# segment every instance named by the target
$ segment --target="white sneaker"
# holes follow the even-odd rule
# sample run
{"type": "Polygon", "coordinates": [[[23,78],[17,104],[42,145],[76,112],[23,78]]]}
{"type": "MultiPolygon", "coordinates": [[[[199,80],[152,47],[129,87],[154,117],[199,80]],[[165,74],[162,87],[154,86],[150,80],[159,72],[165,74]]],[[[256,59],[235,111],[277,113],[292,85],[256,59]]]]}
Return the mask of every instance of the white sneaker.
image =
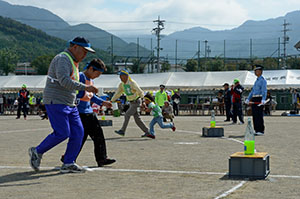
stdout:
{"type": "Polygon", "coordinates": [[[30,158],[29,162],[31,167],[37,172],[39,171],[40,163],[42,158],[42,154],[38,154],[35,147],[31,147],[28,149],[28,153],[30,157],[30,158]]]}
{"type": "Polygon", "coordinates": [[[260,132],[255,132],[255,134],[254,135],[260,136],[265,134],[261,132],[260,132]]]}
{"type": "Polygon", "coordinates": [[[84,173],[86,170],[80,166],[75,163],[70,163],[72,164],[63,164],[60,170],[61,173],[84,173]]]}

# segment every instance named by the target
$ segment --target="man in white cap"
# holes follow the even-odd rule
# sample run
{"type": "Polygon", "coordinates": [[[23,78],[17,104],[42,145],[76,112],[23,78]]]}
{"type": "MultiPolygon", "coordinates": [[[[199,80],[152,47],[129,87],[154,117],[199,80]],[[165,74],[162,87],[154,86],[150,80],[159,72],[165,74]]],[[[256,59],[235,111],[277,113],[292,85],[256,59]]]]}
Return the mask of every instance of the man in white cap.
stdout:
{"type": "Polygon", "coordinates": [[[75,173],[84,172],[85,170],[74,162],[80,150],[84,132],[83,126],[79,114],[76,104],[75,105],[77,91],[83,91],[83,90],[94,93],[98,93],[98,89],[92,85],[87,85],[83,83],[79,82],[79,72],[78,65],[86,56],[88,52],[96,52],[92,49],[88,40],[82,37],[77,37],[70,41],[69,48],[55,56],[51,62],[48,71],[48,77],[43,95],[43,102],[45,105],[50,122],[53,129],[53,133],[49,134],[38,146],[29,148],[30,164],[35,171],[39,171],[39,168],[42,157],[42,155],[60,143],[69,138],[64,158],[64,162],[60,171],[63,173],[75,173]]]}
{"type": "Polygon", "coordinates": [[[265,131],[263,116],[263,112],[264,106],[262,106],[266,103],[267,89],[267,83],[263,76],[262,77],[263,66],[259,65],[255,65],[254,67],[254,71],[257,78],[251,91],[246,101],[246,105],[247,104],[251,103],[252,112],[255,135],[264,135],[264,129],[265,131]]]}

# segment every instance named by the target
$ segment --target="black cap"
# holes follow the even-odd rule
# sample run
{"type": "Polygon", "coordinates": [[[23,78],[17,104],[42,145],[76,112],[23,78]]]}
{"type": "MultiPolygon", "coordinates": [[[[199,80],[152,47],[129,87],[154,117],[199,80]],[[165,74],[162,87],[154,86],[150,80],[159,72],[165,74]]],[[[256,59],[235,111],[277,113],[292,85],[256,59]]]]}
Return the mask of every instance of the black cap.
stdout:
{"type": "Polygon", "coordinates": [[[94,53],[96,53],[94,52],[96,51],[91,48],[91,44],[89,42],[89,40],[88,40],[83,37],[78,37],[74,38],[75,39],[68,41],[72,44],[73,44],[84,47],[87,51],[94,53]]]}
{"type": "Polygon", "coordinates": [[[88,64],[84,67],[84,71],[85,70],[91,66],[92,66],[94,70],[97,70],[101,72],[105,72],[107,70],[105,65],[103,61],[100,59],[98,59],[94,58],[93,60],[87,63],[88,64]]]}
{"type": "Polygon", "coordinates": [[[223,86],[224,87],[225,86],[229,86],[229,84],[228,83],[224,83],[223,86]]]}
{"type": "Polygon", "coordinates": [[[162,84],[158,87],[162,88],[165,88],[165,85],[162,84]]]}
{"type": "Polygon", "coordinates": [[[253,68],[254,72],[256,70],[263,70],[264,67],[262,65],[256,64],[258,65],[254,65],[253,68]]]}

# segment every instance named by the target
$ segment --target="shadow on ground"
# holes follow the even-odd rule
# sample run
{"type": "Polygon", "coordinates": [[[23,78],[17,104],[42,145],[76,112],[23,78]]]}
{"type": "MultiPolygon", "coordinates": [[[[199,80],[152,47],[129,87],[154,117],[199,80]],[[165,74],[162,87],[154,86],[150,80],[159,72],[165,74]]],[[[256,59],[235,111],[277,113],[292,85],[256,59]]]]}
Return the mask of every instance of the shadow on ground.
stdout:
{"type": "Polygon", "coordinates": [[[152,139],[147,138],[131,137],[116,137],[112,138],[107,138],[104,140],[109,141],[125,142],[134,142],[147,141],[151,141],[152,139]]]}
{"type": "Polygon", "coordinates": [[[58,171],[60,170],[56,168],[53,169],[49,170],[42,170],[38,172],[32,171],[21,172],[9,174],[8,175],[0,176],[0,187],[20,186],[26,186],[36,184],[40,184],[39,182],[31,183],[10,184],[7,183],[12,183],[24,181],[32,180],[49,177],[60,175],[61,175],[58,171]]]}

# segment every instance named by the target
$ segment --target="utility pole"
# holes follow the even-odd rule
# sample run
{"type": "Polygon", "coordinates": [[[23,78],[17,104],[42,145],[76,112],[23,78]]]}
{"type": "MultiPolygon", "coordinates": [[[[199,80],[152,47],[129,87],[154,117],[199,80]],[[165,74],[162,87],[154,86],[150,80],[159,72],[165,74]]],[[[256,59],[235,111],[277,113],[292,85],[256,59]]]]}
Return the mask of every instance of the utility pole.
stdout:
{"type": "Polygon", "coordinates": [[[225,65],[226,59],[226,40],[224,40],[224,51],[223,55],[224,53],[224,57],[223,66],[225,70],[226,63],[225,65]]]}
{"type": "MultiPolygon", "coordinates": [[[[168,62],[168,55],[167,53],[166,58],[164,62],[165,65],[168,64],[169,60],[168,62]]],[[[165,66],[163,71],[166,72],[166,69],[165,66]]]]}
{"type": "Polygon", "coordinates": [[[252,39],[250,39],[250,63],[252,67],[253,64],[252,55],[253,57],[252,52],[252,39]]]}
{"type": "Polygon", "coordinates": [[[205,60],[207,57],[207,47],[208,41],[207,40],[203,41],[205,42],[205,60]]]}
{"type": "Polygon", "coordinates": [[[281,58],[280,49],[280,36],[278,39],[278,69],[280,69],[280,56],[281,58]]]}
{"type": "Polygon", "coordinates": [[[151,73],[153,73],[153,61],[154,57],[153,44],[152,37],[151,40],[151,73]]]}
{"type": "Polygon", "coordinates": [[[138,62],[140,62],[139,55],[139,36],[137,39],[137,73],[139,73],[139,67],[140,63],[138,62]]]}
{"type": "Polygon", "coordinates": [[[209,44],[207,47],[207,56],[209,59],[211,51],[209,44]]]}
{"type": "Polygon", "coordinates": [[[177,72],[177,44],[178,40],[176,40],[175,49],[175,72],[177,72]]]}
{"type": "Polygon", "coordinates": [[[197,58],[198,66],[198,71],[200,71],[200,41],[198,41],[198,48],[197,57],[198,59],[197,58]]]}
{"type": "Polygon", "coordinates": [[[283,67],[286,68],[286,59],[287,55],[286,50],[286,45],[288,44],[289,38],[287,35],[287,32],[291,30],[286,28],[288,27],[287,26],[291,24],[289,23],[287,23],[285,19],[284,21],[283,28],[285,28],[281,31],[284,33],[283,40],[283,49],[284,47],[283,52],[284,50],[283,55],[283,65],[284,63],[283,67]]]}
{"type": "Polygon", "coordinates": [[[155,23],[157,23],[157,27],[152,29],[154,30],[152,31],[154,31],[157,38],[157,48],[156,46],[157,52],[157,72],[161,71],[160,70],[160,56],[159,54],[161,49],[162,51],[162,48],[160,48],[160,42],[161,38],[160,37],[160,33],[164,28],[164,24],[165,20],[160,20],[160,16],[158,16],[158,19],[153,21],[155,23]]]}
{"type": "Polygon", "coordinates": [[[203,41],[205,42],[205,72],[207,68],[206,69],[207,62],[206,64],[207,60],[207,49],[208,51],[207,46],[208,41],[207,40],[203,41]]]}
{"type": "Polygon", "coordinates": [[[111,35],[111,61],[112,71],[114,72],[113,58],[113,35],[111,35]]]}

